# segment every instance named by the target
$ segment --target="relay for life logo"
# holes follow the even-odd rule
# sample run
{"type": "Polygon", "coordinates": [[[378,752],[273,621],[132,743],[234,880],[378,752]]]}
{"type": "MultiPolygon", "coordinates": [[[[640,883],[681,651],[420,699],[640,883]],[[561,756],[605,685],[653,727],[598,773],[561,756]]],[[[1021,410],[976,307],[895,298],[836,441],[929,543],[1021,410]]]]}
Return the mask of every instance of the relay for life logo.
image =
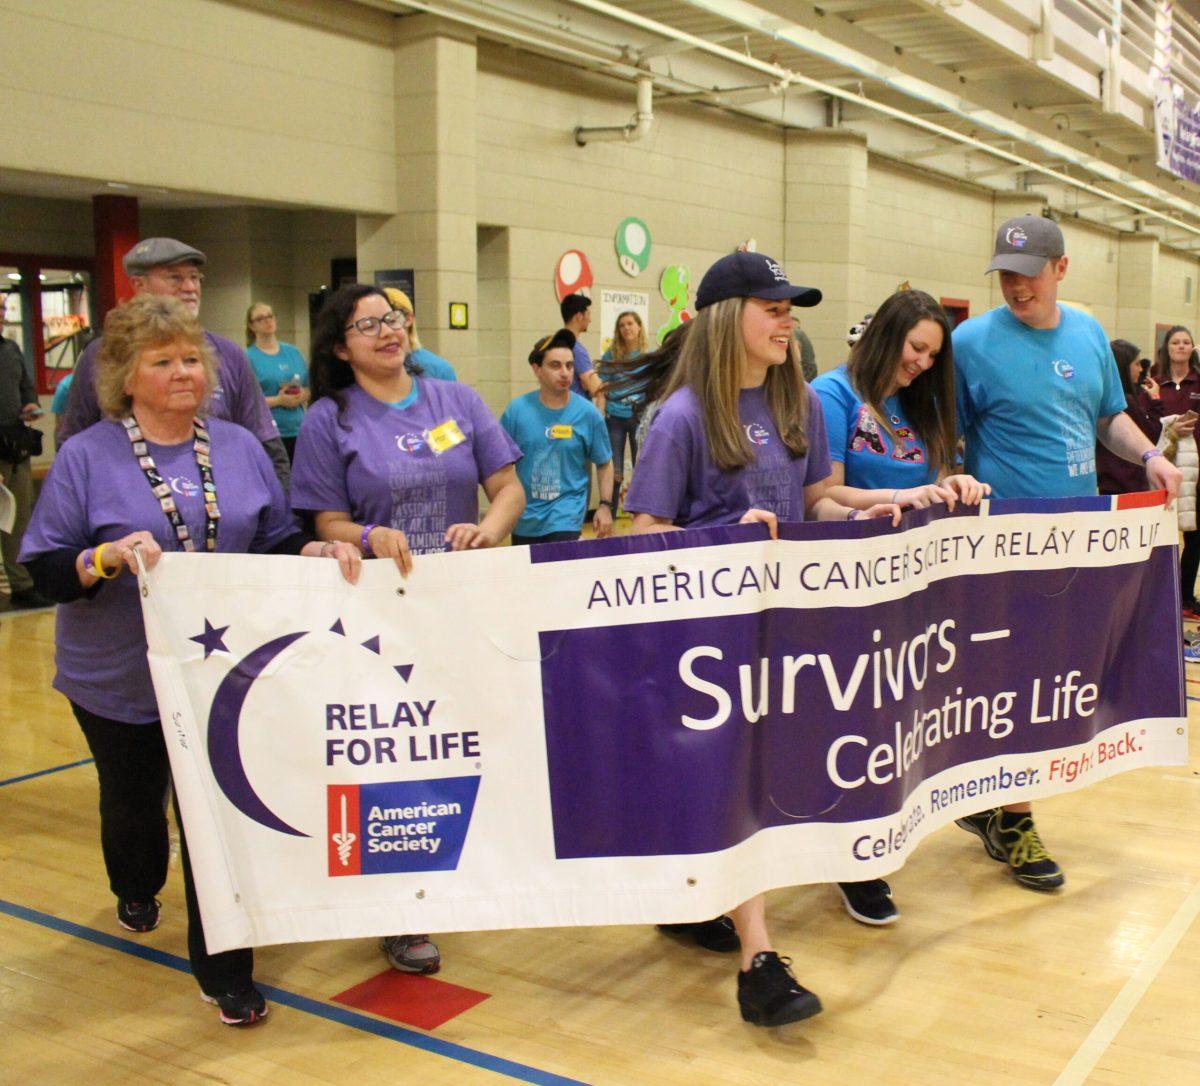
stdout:
{"type": "Polygon", "coordinates": [[[327,692],[317,693],[312,701],[320,713],[306,738],[293,737],[343,781],[325,784],[328,875],[336,876],[456,870],[472,818],[481,775],[423,776],[434,769],[456,770],[482,768],[479,732],[461,730],[450,720],[443,727],[438,697],[421,698],[411,684],[413,664],[388,664],[381,658],[384,646],[378,633],[361,642],[349,635],[340,618],[327,630],[299,630],[268,641],[237,659],[226,642],[233,624],[216,626],[206,617],[204,632],[191,638],[205,650],[197,666],[219,666],[222,656],[236,659],[218,687],[209,710],[207,747],[214,779],[227,800],[243,815],[269,830],[295,837],[312,837],[318,828],[285,820],[267,801],[270,792],[279,795],[279,781],[271,781],[261,762],[253,772],[242,748],[243,710],[258,681],[269,678],[290,684],[289,667],[302,665],[300,656],[278,659],[307,637],[331,639],[330,649],[352,652],[327,692]],[[357,677],[381,692],[398,683],[395,700],[364,704],[340,701],[340,689],[357,677]],[[406,769],[421,775],[418,779],[352,782],[355,775],[403,775],[406,769]]]}

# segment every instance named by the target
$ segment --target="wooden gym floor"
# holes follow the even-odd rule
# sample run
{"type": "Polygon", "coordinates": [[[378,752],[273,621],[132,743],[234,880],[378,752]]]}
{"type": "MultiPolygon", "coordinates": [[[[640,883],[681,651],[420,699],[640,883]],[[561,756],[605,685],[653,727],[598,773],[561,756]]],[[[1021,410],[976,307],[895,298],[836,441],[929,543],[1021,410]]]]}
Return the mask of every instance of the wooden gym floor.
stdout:
{"type": "MultiPolygon", "coordinates": [[[[889,930],[852,923],[829,887],[804,887],[771,894],[771,914],[778,947],[795,958],[798,977],[822,996],[826,1013],[810,1021],[772,1032],[742,1024],[734,1000],[734,959],[685,946],[648,928],[554,929],[440,936],[444,967],[438,978],[407,978],[398,999],[410,1009],[447,1000],[452,1018],[427,1030],[347,1007],[332,998],[387,969],[372,940],[273,947],[258,951],[256,975],[273,1005],[267,1021],[247,1031],[224,1028],[187,975],[182,888],[176,865],[163,892],[163,923],[154,933],[136,937],[117,926],[99,851],[95,772],[65,700],[53,690],[53,616],[50,611],[0,615],[0,877],[0,1082],[26,1084],[336,1084],[455,1083],[738,1084],[799,1083],[820,1086],[881,1082],[891,1086],[1200,1084],[1200,742],[1193,734],[1189,767],[1141,770],[1041,804],[1040,826],[1069,879],[1064,893],[1045,897],[1017,887],[970,836],[951,826],[937,832],[891,880],[903,918],[889,930]]],[[[1189,709],[1200,703],[1200,669],[1189,664],[1189,709]]]]}

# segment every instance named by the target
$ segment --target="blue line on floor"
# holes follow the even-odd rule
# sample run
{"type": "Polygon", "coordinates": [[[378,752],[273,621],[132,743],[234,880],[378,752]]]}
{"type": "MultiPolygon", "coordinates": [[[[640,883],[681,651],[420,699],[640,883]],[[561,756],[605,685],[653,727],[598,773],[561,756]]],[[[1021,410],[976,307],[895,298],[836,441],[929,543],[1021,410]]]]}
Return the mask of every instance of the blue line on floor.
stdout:
{"type": "Polygon", "coordinates": [[[1187,695],[1187,700],[1192,701],[1200,701],[1200,697],[1189,695],[1187,695]]]}
{"type": "Polygon", "coordinates": [[[0,787],[20,783],[28,780],[93,763],[94,759],[91,757],[11,778],[0,780],[0,787]]]}
{"type": "MultiPolygon", "coordinates": [[[[520,1081],[545,1086],[586,1086],[578,1080],[567,1078],[433,1037],[392,1023],[380,1021],[349,1009],[330,1005],[283,989],[259,983],[258,988],[272,1001],[312,1015],[520,1081]]],[[[182,957],[120,937],[112,935],[11,902],[0,898],[0,914],[4,914],[187,974],[191,973],[188,961],[182,957]]]]}

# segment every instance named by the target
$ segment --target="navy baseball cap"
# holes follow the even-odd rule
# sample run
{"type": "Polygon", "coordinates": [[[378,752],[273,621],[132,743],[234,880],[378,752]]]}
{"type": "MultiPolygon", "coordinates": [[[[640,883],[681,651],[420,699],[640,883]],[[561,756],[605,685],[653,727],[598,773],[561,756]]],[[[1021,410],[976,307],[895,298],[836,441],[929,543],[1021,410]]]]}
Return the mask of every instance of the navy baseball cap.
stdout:
{"type": "Polygon", "coordinates": [[[1064,238],[1058,225],[1050,219],[1040,215],[1023,215],[1006,221],[1000,226],[995,239],[994,256],[986,272],[1009,271],[1029,277],[1039,274],[1048,261],[1061,259],[1065,252],[1064,238]]]}
{"type": "Polygon", "coordinates": [[[789,300],[793,306],[809,307],[817,305],[822,299],[821,290],[791,284],[781,265],[766,255],[757,252],[737,251],[719,259],[708,269],[700,283],[695,300],[696,309],[700,310],[719,301],[734,297],[752,297],[773,300],[789,300]]]}

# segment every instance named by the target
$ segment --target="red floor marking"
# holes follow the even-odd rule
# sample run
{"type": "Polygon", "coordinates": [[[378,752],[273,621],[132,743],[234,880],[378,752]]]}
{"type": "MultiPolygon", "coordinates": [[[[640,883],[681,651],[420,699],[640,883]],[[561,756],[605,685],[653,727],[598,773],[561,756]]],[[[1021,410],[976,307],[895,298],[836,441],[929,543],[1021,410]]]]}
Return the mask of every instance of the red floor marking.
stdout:
{"type": "Polygon", "coordinates": [[[427,976],[402,973],[389,969],[332,997],[335,1002],[425,1030],[432,1030],[488,998],[490,995],[427,976]]]}

